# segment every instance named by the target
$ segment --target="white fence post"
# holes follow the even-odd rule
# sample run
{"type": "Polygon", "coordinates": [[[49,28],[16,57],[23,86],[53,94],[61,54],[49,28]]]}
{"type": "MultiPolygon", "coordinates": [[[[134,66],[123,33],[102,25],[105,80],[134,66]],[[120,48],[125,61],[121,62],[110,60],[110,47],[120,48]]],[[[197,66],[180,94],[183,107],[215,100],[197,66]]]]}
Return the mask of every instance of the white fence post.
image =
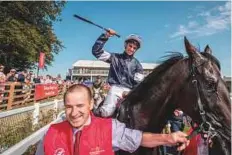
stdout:
{"type": "Polygon", "coordinates": [[[53,120],[57,119],[56,118],[56,117],[58,110],[58,100],[56,98],[54,101],[54,107],[53,120]]]}
{"type": "Polygon", "coordinates": [[[39,103],[35,103],[34,106],[35,108],[33,112],[33,123],[32,121],[33,126],[37,125],[39,121],[39,103]]]}

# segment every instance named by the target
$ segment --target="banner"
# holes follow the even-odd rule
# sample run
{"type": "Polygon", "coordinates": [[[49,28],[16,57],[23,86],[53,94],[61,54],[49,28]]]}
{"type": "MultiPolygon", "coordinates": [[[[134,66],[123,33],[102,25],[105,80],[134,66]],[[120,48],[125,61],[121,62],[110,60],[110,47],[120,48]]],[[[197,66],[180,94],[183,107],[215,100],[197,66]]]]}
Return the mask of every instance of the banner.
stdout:
{"type": "Polygon", "coordinates": [[[40,51],[39,63],[39,67],[40,69],[44,68],[45,62],[45,53],[41,52],[40,51]]]}
{"type": "Polygon", "coordinates": [[[35,94],[34,96],[35,100],[39,100],[53,96],[57,96],[59,91],[58,90],[58,85],[56,84],[39,84],[35,85],[35,94]]]}

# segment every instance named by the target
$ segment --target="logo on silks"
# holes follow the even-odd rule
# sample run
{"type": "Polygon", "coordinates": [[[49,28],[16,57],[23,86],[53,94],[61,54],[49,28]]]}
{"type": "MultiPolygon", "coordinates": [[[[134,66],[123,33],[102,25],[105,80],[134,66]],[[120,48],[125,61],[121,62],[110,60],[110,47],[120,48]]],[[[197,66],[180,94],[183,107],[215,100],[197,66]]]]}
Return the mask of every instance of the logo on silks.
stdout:
{"type": "Polygon", "coordinates": [[[90,153],[88,154],[91,155],[99,155],[103,152],[104,152],[106,151],[102,149],[99,147],[95,147],[97,148],[92,148],[90,153]]]}
{"type": "Polygon", "coordinates": [[[54,155],[65,155],[65,150],[62,148],[58,148],[57,150],[56,148],[54,155]]]}

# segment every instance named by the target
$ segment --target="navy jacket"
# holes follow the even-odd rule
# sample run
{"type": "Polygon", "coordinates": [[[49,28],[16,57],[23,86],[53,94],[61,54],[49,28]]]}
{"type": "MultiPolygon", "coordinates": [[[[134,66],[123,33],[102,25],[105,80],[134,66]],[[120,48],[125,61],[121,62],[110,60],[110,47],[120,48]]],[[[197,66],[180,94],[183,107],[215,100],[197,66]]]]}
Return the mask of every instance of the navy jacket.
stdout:
{"type": "Polygon", "coordinates": [[[97,40],[93,46],[92,48],[92,52],[94,56],[98,59],[106,62],[110,64],[110,66],[108,78],[108,83],[111,85],[116,84],[114,85],[119,85],[128,88],[133,89],[139,82],[143,80],[144,76],[143,75],[143,70],[142,66],[138,60],[132,55],[132,56],[127,55],[124,51],[124,53],[110,53],[106,51],[103,49],[104,45],[108,39],[108,38],[105,37],[105,34],[102,34],[97,40]]]}

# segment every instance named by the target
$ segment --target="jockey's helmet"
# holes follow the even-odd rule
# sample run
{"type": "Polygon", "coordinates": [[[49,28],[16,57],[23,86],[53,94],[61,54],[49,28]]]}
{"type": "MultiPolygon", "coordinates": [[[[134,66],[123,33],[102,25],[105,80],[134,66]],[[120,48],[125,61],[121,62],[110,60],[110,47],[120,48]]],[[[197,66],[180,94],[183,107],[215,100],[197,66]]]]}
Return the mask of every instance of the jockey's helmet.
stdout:
{"type": "Polygon", "coordinates": [[[142,42],[142,38],[138,35],[134,34],[130,34],[125,40],[125,43],[133,42],[137,42],[136,43],[138,47],[138,50],[141,46],[142,42]]]}

